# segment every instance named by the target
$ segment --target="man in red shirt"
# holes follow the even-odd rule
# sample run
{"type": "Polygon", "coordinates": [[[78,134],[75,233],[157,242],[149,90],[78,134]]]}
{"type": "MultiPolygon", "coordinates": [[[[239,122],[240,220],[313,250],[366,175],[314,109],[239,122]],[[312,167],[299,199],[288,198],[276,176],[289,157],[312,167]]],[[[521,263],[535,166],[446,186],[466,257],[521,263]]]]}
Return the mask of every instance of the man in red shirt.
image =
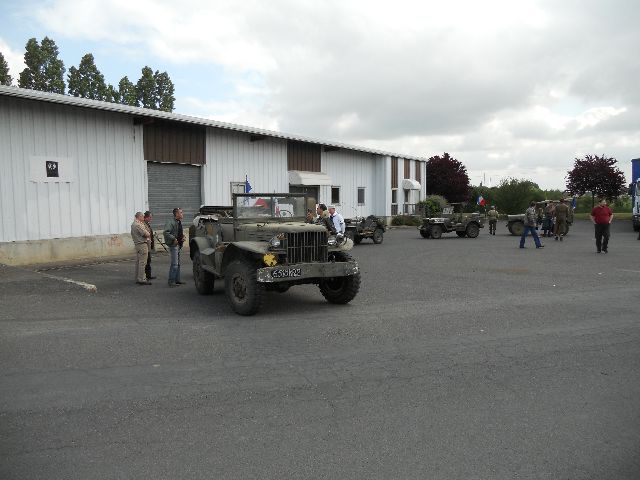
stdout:
{"type": "Polygon", "coordinates": [[[591,219],[595,227],[595,233],[597,253],[601,253],[602,252],[606,254],[608,251],[608,243],[610,236],[610,227],[613,217],[613,213],[607,205],[606,200],[602,199],[600,204],[593,208],[591,214],[591,219]]]}

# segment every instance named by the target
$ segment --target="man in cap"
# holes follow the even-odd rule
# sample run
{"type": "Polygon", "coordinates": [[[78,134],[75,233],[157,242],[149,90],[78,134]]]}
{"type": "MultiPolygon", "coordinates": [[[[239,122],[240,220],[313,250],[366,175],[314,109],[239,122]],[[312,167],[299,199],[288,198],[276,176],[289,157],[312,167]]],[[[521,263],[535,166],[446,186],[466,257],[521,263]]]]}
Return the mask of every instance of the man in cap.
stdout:
{"type": "Polygon", "coordinates": [[[338,234],[344,234],[346,230],[346,226],[342,215],[336,212],[336,207],[333,205],[329,205],[328,208],[330,218],[333,224],[335,229],[338,234]]]}
{"type": "Polygon", "coordinates": [[[558,240],[562,241],[566,233],[568,214],[569,216],[569,206],[566,204],[564,199],[561,199],[560,203],[555,208],[554,214],[555,218],[554,233],[556,242],[558,240]]]}
{"type": "Polygon", "coordinates": [[[490,235],[495,235],[498,216],[498,213],[493,204],[487,214],[489,225],[489,231],[490,235]]]}
{"type": "Polygon", "coordinates": [[[595,228],[595,234],[597,253],[608,253],[608,243],[610,236],[610,225],[613,219],[613,212],[608,206],[606,200],[602,199],[599,205],[597,205],[593,208],[590,216],[595,228]]]}

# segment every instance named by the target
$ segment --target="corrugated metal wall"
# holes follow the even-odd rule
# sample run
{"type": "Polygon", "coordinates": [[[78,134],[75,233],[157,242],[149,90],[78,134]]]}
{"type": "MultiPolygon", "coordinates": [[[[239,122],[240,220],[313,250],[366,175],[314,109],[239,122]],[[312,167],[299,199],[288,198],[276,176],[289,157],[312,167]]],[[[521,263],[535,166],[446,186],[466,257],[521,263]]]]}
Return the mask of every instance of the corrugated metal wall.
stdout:
{"type": "Polygon", "coordinates": [[[149,161],[201,165],[205,163],[205,140],[206,128],[202,126],[186,125],[175,122],[166,122],[156,121],[144,125],[144,158],[149,161]]]}
{"type": "Polygon", "coordinates": [[[251,141],[251,136],[245,133],[233,132],[209,128],[207,132],[206,155],[206,164],[203,168],[202,182],[203,203],[213,205],[226,205],[231,203],[230,182],[244,182],[246,174],[254,192],[288,192],[287,147],[287,140],[268,138],[256,141],[251,141]]]}
{"type": "Polygon", "coordinates": [[[288,166],[288,170],[293,170],[315,172],[321,172],[321,147],[320,145],[294,141],[288,141],[287,150],[288,166]]]}
{"type": "MultiPolygon", "coordinates": [[[[341,201],[338,210],[346,218],[358,215],[365,216],[372,214],[385,215],[386,207],[386,194],[385,189],[381,188],[386,177],[386,157],[376,155],[345,150],[322,152],[322,171],[331,177],[333,186],[340,186],[341,201]],[[357,190],[360,186],[365,188],[365,205],[358,205],[357,198],[357,190]]],[[[331,199],[331,186],[322,186],[320,190],[320,201],[329,204],[331,199]]]]}
{"type": "Polygon", "coordinates": [[[146,166],[143,158],[141,126],[134,126],[130,116],[61,105],[44,104],[28,100],[0,97],[0,201],[1,205],[0,226],[0,242],[128,233],[135,211],[146,209],[146,166]],[[33,157],[60,158],[67,171],[72,170],[74,180],[68,182],[31,182],[31,163],[33,157]]]}

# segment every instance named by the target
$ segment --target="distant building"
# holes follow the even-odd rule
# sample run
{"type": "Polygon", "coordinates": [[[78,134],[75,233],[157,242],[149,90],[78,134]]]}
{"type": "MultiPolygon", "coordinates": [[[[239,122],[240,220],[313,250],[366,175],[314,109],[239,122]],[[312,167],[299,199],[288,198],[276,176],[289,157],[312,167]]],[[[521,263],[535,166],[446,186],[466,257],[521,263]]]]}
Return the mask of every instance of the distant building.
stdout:
{"type": "Polygon", "coordinates": [[[132,251],[129,230],[135,211],[153,211],[155,227],[160,228],[176,206],[183,208],[187,222],[202,204],[228,205],[233,192],[244,192],[246,178],[255,192],[307,192],[319,202],[336,204],[345,217],[374,214],[387,217],[400,213],[412,213],[414,206],[425,194],[425,158],[415,157],[182,115],[0,85],[0,262],[15,265],[128,254],[132,251]]]}

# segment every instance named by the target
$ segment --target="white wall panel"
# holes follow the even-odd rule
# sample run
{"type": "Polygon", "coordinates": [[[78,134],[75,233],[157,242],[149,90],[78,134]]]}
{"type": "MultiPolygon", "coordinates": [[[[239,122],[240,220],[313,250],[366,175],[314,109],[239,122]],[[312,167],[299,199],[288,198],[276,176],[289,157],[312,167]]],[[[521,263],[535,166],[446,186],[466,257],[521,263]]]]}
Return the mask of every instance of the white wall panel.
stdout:
{"type": "Polygon", "coordinates": [[[247,176],[254,192],[258,193],[279,192],[288,192],[287,149],[287,144],[286,140],[270,138],[251,142],[248,134],[208,128],[206,140],[206,164],[203,168],[202,189],[202,196],[204,204],[217,205],[227,205],[231,203],[230,182],[243,182],[247,176]]]}
{"type": "MultiPolygon", "coordinates": [[[[331,177],[333,186],[340,186],[341,203],[338,209],[341,214],[347,218],[357,216],[366,216],[371,214],[380,215],[385,215],[386,192],[384,186],[384,178],[386,177],[385,158],[377,155],[346,150],[322,152],[322,171],[331,177]],[[357,190],[360,186],[365,188],[365,205],[357,205],[357,190]]],[[[331,204],[331,187],[320,187],[320,203],[331,204]]]]}
{"type": "Polygon", "coordinates": [[[143,159],[141,126],[133,126],[131,116],[60,105],[45,104],[26,100],[0,97],[0,168],[3,173],[0,177],[1,218],[0,223],[0,242],[128,233],[134,212],[146,208],[146,166],[143,159]],[[74,178],[69,182],[35,182],[30,179],[30,163],[33,156],[59,158],[74,168],[74,178]]]}

